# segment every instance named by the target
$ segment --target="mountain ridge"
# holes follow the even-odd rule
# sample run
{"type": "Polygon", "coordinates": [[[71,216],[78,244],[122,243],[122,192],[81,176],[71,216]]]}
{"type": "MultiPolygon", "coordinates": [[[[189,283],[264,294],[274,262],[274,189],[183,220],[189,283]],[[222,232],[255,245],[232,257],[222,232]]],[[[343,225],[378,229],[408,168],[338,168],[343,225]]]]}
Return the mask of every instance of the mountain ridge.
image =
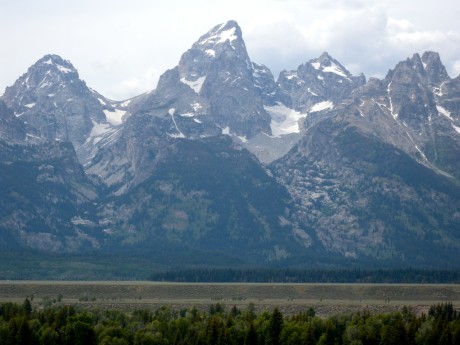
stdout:
{"type": "Polygon", "coordinates": [[[336,266],[373,264],[424,267],[459,266],[455,254],[460,248],[460,161],[460,78],[450,78],[437,52],[416,54],[397,64],[382,80],[353,75],[338,61],[326,52],[291,71],[282,71],[276,82],[269,68],[249,59],[241,29],[234,20],[212,28],[198,39],[181,57],[178,65],[162,74],[156,89],[124,101],[109,100],[87,86],[71,63],[55,55],[45,55],[0,96],[0,164],[3,213],[0,218],[1,242],[4,246],[58,253],[142,253],[146,255],[168,252],[168,248],[183,251],[185,257],[200,253],[200,264],[206,264],[215,252],[222,251],[222,259],[243,264],[305,267],[333,262],[336,266]]]}

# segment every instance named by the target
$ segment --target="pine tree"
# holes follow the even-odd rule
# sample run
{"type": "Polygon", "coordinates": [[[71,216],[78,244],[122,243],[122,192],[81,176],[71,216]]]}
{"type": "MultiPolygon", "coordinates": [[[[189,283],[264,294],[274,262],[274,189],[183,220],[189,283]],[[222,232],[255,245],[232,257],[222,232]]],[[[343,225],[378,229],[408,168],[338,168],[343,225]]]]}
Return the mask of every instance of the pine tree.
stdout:
{"type": "Polygon", "coordinates": [[[246,333],[245,338],[244,344],[247,345],[257,345],[257,334],[255,329],[253,323],[250,323],[248,330],[246,333]]]}
{"type": "Polygon", "coordinates": [[[272,314],[270,319],[269,332],[269,341],[270,345],[279,345],[280,341],[279,340],[280,336],[283,326],[283,316],[281,312],[280,312],[278,308],[275,308],[272,314]]]}
{"type": "Polygon", "coordinates": [[[27,318],[29,318],[32,312],[32,308],[30,300],[27,297],[24,301],[23,305],[23,309],[25,314],[27,318]]]}

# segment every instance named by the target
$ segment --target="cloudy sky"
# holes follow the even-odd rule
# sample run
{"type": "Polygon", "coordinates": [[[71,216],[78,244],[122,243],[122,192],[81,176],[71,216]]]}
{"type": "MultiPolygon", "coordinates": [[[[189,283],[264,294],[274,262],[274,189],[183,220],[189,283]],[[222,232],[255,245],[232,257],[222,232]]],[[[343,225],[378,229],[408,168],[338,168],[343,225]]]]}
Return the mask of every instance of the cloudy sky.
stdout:
{"type": "Polygon", "coordinates": [[[460,1],[455,0],[221,0],[6,0],[0,0],[0,94],[44,54],[53,53],[71,61],[87,84],[109,98],[122,100],[155,88],[159,77],[165,70],[175,66],[184,52],[203,34],[218,24],[234,18],[241,27],[251,60],[267,65],[276,77],[282,69],[296,69],[298,65],[327,51],[355,74],[362,72],[367,76],[383,77],[395,64],[416,52],[422,53],[426,50],[438,51],[451,77],[460,75],[460,1]]]}

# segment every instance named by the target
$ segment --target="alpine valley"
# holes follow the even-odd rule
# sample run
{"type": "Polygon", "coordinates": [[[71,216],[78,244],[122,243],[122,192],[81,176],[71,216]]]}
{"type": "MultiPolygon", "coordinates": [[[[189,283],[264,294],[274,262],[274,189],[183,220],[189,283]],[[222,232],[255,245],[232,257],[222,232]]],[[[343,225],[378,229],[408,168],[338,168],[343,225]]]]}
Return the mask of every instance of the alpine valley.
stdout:
{"type": "Polygon", "coordinates": [[[250,61],[239,25],[234,20],[217,26],[199,38],[181,58],[177,66],[161,75],[156,89],[124,101],[112,101],[87,86],[71,63],[56,55],[46,55],[35,63],[0,97],[0,251],[14,262],[19,257],[106,258],[114,263],[142,258],[155,267],[289,267],[293,268],[372,267],[460,268],[460,77],[451,79],[436,52],[417,53],[394,66],[382,80],[353,75],[327,52],[300,65],[297,70],[281,72],[277,81],[266,66],[250,61]]]}

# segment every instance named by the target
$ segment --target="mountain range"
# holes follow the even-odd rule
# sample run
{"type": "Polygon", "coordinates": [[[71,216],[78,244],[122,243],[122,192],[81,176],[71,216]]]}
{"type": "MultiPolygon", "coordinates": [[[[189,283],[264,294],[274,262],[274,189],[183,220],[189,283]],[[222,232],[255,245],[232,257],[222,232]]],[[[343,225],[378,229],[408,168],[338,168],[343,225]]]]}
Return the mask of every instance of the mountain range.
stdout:
{"type": "Polygon", "coordinates": [[[451,79],[436,52],[416,54],[397,64],[382,80],[353,75],[339,62],[327,53],[301,64],[295,71],[282,71],[276,80],[267,66],[251,61],[246,49],[241,29],[234,20],[213,28],[197,40],[182,56],[177,66],[163,73],[155,89],[127,100],[113,101],[87,86],[71,63],[56,55],[46,55],[30,67],[0,98],[0,249],[11,253],[26,252],[35,255],[90,255],[145,256],[173,265],[201,265],[309,267],[460,267],[460,76],[451,79]]]}

